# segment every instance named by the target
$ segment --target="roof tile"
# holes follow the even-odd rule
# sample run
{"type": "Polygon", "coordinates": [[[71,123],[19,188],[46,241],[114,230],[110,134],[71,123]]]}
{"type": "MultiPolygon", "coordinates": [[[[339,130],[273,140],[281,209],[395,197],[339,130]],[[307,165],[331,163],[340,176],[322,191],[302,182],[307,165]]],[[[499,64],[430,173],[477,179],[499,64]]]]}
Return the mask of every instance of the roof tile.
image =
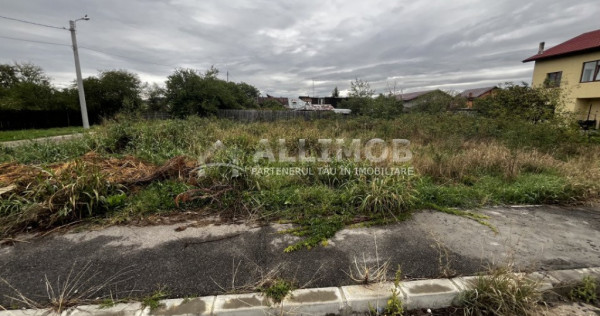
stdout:
{"type": "Polygon", "coordinates": [[[572,53],[577,52],[595,49],[600,49],[600,29],[595,31],[587,32],[560,44],[544,51],[543,53],[534,55],[524,60],[523,62],[527,62],[559,56],[572,53]]]}

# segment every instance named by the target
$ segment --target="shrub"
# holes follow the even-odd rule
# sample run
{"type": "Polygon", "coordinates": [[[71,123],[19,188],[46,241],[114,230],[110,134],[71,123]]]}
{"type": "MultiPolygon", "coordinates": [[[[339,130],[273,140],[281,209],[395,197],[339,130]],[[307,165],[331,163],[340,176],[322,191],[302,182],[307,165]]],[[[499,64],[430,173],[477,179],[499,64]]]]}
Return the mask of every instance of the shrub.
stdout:
{"type": "Polygon", "coordinates": [[[538,302],[541,300],[541,294],[538,289],[538,283],[528,278],[522,274],[517,274],[508,268],[498,268],[492,270],[489,275],[485,275],[477,277],[473,288],[461,294],[461,304],[464,308],[466,315],[537,315],[538,302]]]}
{"type": "Polygon", "coordinates": [[[511,83],[506,83],[504,88],[496,90],[494,94],[485,98],[476,99],[473,107],[485,116],[499,118],[508,118],[531,121],[535,123],[555,119],[563,107],[562,92],[559,88],[531,87],[525,83],[518,85],[511,83]]]}

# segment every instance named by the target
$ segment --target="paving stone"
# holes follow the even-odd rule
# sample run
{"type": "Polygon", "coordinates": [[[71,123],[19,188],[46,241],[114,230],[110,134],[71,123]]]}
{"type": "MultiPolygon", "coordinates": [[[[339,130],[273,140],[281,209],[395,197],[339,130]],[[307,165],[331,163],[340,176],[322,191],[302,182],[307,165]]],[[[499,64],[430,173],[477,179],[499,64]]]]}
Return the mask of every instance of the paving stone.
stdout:
{"type": "Polygon", "coordinates": [[[406,301],[407,309],[430,308],[432,309],[450,306],[459,294],[459,289],[453,282],[447,279],[434,279],[432,280],[427,280],[407,282],[401,283],[401,289],[406,295],[406,301]]]}
{"type": "MultiPolygon", "coordinates": [[[[352,312],[366,312],[373,308],[376,310],[387,305],[387,301],[391,296],[394,285],[391,281],[386,283],[379,283],[368,285],[345,286],[341,287],[342,292],[346,300],[346,304],[351,308],[352,312]]],[[[401,299],[405,301],[403,294],[401,294],[401,299]]]]}
{"type": "Polygon", "coordinates": [[[286,314],[291,314],[295,315],[302,314],[323,315],[330,314],[340,314],[344,309],[344,302],[341,290],[335,287],[331,287],[329,288],[307,289],[302,289],[294,291],[283,302],[283,309],[286,314]]]}

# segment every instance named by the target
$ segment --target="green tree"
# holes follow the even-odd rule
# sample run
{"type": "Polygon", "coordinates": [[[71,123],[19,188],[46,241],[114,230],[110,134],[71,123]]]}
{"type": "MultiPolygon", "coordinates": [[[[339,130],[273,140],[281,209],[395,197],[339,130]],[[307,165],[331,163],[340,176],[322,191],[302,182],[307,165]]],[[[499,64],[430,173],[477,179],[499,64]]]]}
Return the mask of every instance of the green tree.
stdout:
{"type": "Polygon", "coordinates": [[[553,120],[561,111],[564,104],[562,96],[562,92],[559,88],[531,87],[525,83],[518,85],[511,83],[506,83],[502,88],[497,90],[493,95],[483,98],[475,100],[474,106],[482,115],[490,117],[513,119],[522,119],[536,123],[542,121],[553,120]]]}
{"type": "Polygon", "coordinates": [[[337,85],[332,92],[332,97],[337,98],[339,97],[339,91],[337,85]]]}
{"type": "Polygon", "coordinates": [[[403,106],[402,101],[397,99],[395,95],[390,94],[386,95],[381,94],[375,98],[373,98],[374,90],[370,88],[370,84],[366,81],[356,78],[351,84],[348,100],[344,100],[341,105],[342,108],[347,108],[351,110],[353,115],[366,116],[380,118],[392,118],[401,114],[403,110],[403,106]]]}
{"type": "Polygon", "coordinates": [[[19,82],[17,74],[18,73],[16,68],[12,65],[6,64],[0,64],[0,88],[8,89],[18,82],[19,82]]]}
{"type": "Polygon", "coordinates": [[[285,110],[286,108],[285,106],[280,103],[280,102],[273,99],[267,99],[260,104],[260,109],[271,110],[285,110]]]}
{"type": "Polygon", "coordinates": [[[142,88],[140,80],[136,74],[123,70],[110,70],[100,72],[97,77],[89,77],[84,79],[84,88],[88,110],[102,117],[110,117],[121,111],[134,111],[140,109],[142,104],[141,95],[142,88]]]}
{"type": "Polygon", "coordinates": [[[217,78],[218,70],[212,66],[204,75],[200,75],[196,70],[190,69],[176,69],[174,73],[169,76],[166,82],[166,91],[165,95],[171,111],[174,115],[182,117],[190,114],[207,115],[214,114],[219,109],[253,108],[257,106],[255,98],[258,96],[258,90],[250,85],[243,83],[226,82],[217,78]]]}
{"type": "Polygon", "coordinates": [[[240,90],[248,99],[255,100],[260,96],[260,91],[255,87],[251,85],[244,82],[239,82],[241,83],[237,83],[237,85],[240,90]]]}
{"type": "Polygon", "coordinates": [[[145,96],[145,101],[146,109],[150,111],[168,111],[168,108],[166,100],[166,90],[157,84],[156,83],[150,84],[146,83],[143,87],[143,93],[145,96]]]}
{"type": "Polygon", "coordinates": [[[44,73],[41,67],[28,63],[15,63],[14,65],[4,64],[0,66],[0,109],[11,110],[46,110],[55,108],[57,105],[54,97],[57,90],[50,85],[50,79],[44,73]]]}
{"type": "Polygon", "coordinates": [[[350,91],[348,96],[351,98],[371,98],[375,92],[370,86],[369,82],[358,78],[357,77],[354,81],[351,82],[350,91]]]}
{"type": "Polygon", "coordinates": [[[431,113],[431,114],[444,112],[450,109],[455,102],[457,102],[453,96],[443,91],[439,90],[435,90],[420,97],[416,101],[412,101],[416,103],[411,109],[411,112],[418,112],[431,113]]]}

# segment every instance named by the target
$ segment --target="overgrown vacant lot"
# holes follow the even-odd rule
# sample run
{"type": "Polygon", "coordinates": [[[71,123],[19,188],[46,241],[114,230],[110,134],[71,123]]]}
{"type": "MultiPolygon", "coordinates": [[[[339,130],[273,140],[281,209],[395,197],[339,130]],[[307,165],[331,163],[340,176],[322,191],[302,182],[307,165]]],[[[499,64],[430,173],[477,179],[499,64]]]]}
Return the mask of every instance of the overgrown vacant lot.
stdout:
{"type": "MultiPolygon", "coordinates": [[[[108,122],[83,138],[59,144],[36,144],[15,148],[0,148],[0,211],[0,238],[6,238],[25,231],[41,231],[74,224],[103,224],[148,222],[160,216],[189,217],[216,216],[225,221],[277,221],[295,223],[297,228],[287,232],[305,237],[302,242],[288,247],[288,251],[316,246],[347,225],[370,225],[405,219],[416,209],[433,209],[471,218],[474,225],[487,224],[485,217],[468,210],[483,205],[506,204],[577,203],[598,199],[600,187],[600,146],[575,128],[547,122],[535,124],[514,120],[499,120],[459,115],[432,115],[408,114],[393,120],[342,118],[313,121],[285,121],[246,124],[224,120],[192,117],[185,120],[148,121],[123,118],[108,122]],[[234,174],[232,169],[224,167],[207,168],[201,178],[193,169],[199,165],[198,161],[218,139],[226,145],[208,157],[207,162],[234,163],[242,167],[256,166],[253,157],[261,138],[270,140],[277,156],[277,139],[286,139],[290,156],[298,153],[298,139],[306,139],[306,147],[315,154],[320,150],[318,139],[361,139],[363,143],[372,138],[410,140],[413,159],[397,167],[414,167],[415,176],[397,175],[376,176],[360,174],[254,175],[249,172],[234,174]]],[[[328,163],[330,167],[351,169],[368,166],[368,162],[345,158],[328,163]]],[[[264,166],[325,166],[323,162],[303,163],[267,162],[263,160],[258,164],[264,166]]],[[[395,166],[391,159],[377,164],[380,168],[395,166]]]]}

